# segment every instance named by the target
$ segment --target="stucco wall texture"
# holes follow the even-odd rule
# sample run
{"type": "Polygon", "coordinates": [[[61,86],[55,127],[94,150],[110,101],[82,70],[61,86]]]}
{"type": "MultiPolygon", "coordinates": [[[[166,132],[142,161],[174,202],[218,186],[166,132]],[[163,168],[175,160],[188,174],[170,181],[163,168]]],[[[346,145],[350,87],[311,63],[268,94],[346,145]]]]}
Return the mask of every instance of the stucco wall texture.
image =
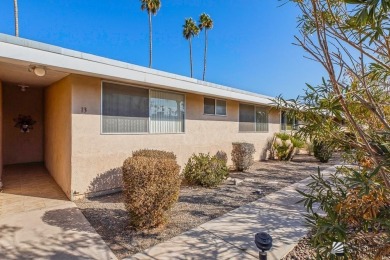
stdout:
{"type": "Polygon", "coordinates": [[[227,100],[227,116],[212,116],[203,114],[203,100],[204,96],[192,94],[186,94],[186,110],[185,133],[173,134],[101,134],[101,79],[83,76],[72,75],[68,78],[72,87],[72,106],[71,151],[72,193],[75,198],[87,193],[99,193],[106,190],[117,188],[121,186],[121,175],[120,168],[124,160],[131,155],[133,151],[145,148],[172,151],[177,155],[178,163],[183,167],[192,154],[201,152],[214,154],[219,150],[225,151],[230,159],[232,147],[232,142],[246,142],[253,143],[256,149],[255,160],[263,159],[267,142],[275,132],[280,132],[280,118],[279,111],[270,108],[269,119],[269,131],[265,133],[240,133],[238,120],[239,112],[239,101],[227,100]],[[86,108],[87,112],[82,112],[82,107],[86,108]]]}
{"type": "Polygon", "coordinates": [[[44,147],[44,159],[46,167],[55,180],[66,194],[71,200],[71,142],[71,93],[72,87],[70,78],[67,77],[50,86],[45,88],[44,95],[44,118],[45,122],[44,147]]]}
{"type": "Polygon", "coordinates": [[[2,178],[3,164],[3,160],[2,143],[3,136],[2,133],[3,115],[3,106],[2,89],[2,81],[0,81],[0,123],[1,121],[0,130],[0,188],[2,185],[2,178]]]}
{"type": "Polygon", "coordinates": [[[29,88],[25,91],[21,91],[20,87],[12,84],[3,84],[3,111],[4,113],[2,121],[3,141],[2,140],[3,154],[3,165],[36,162],[43,162],[43,156],[43,92],[43,88],[29,88]],[[24,115],[29,115],[37,122],[33,125],[33,129],[28,133],[22,133],[19,129],[15,128],[15,123],[13,119],[18,117],[19,114],[24,115]]]}

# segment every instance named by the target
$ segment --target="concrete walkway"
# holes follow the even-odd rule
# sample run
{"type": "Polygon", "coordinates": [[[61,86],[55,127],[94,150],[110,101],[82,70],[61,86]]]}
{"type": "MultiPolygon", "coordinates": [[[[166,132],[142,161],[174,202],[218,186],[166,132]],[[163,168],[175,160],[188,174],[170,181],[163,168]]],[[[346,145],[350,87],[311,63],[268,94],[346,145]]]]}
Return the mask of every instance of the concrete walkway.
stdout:
{"type": "Polygon", "coordinates": [[[35,164],[33,165],[18,165],[7,167],[5,171],[4,182],[5,186],[3,191],[0,195],[0,259],[70,259],[116,259],[115,256],[73,202],[69,201],[42,165],[35,164]]]}
{"type": "MultiPolygon", "coordinates": [[[[273,238],[273,247],[268,254],[268,259],[279,259],[286,255],[308,231],[304,224],[304,219],[302,214],[306,212],[304,208],[301,204],[295,204],[301,198],[295,189],[305,189],[307,184],[312,181],[310,177],[300,182],[292,185],[230,212],[220,217],[201,225],[170,240],[157,245],[133,256],[128,259],[157,259],[161,260],[166,259],[258,259],[258,251],[254,243],[254,235],[259,232],[268,232],[273,238]]],[[[335,171],[335,167],[330,167],[322,171],[323,174],[331,173],[335,171]]]]}
{"type": "Polygon", "coordinates": [[[102,239],[91,226],[73,202],[67,202],[58,206],[14,214],[0,217],[0,259],[7,259],[11,260],[22,259],[117,259],[102,239]]]}

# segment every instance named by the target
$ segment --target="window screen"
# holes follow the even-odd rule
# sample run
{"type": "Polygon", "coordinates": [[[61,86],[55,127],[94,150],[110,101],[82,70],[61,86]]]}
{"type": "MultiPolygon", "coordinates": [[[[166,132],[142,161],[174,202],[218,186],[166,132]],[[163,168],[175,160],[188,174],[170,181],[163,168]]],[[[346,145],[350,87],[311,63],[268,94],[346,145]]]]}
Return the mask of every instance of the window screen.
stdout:
{"type": "Polygon", "coordinates": [[[225,116],[226,114],[226,102],[225,100],[221,100],[210,98],[204,98],[204,114],[211,115],[221,115],[225,116]]]}
{"type": "Polygon", "coordinates": [[[268,130],[268,112],[266,108],[258,107],[253,106],[255,105],[240,104],[239,107],[239,131],[242,132],[267,132],[268,130]]]}
{"type": "Polygon", "coordinates": [[[222,100],[216,100],[216,114],[219,115],[226,115],[226,101],[222,100]]]}
{"type": "Polygon", "coordinates": [[[251,132],[255,131],[255,115],[254,106],[252,105],[240,104],[239,107],[239,131],[244,132],[251,132]]]}
{"type": "Polygon", "coordinates": [[[256,131],[259,132],[267,132],[268,130],[268,113],[266,109],[265,108],[257,107],[256,108],[256,131]]]}
{"type": "Polygon", "coordinates": [[[102,129],[103,133],[143,133],[149,131],[149,90],[130,86],[104,82],[103,85],[102,120],[102,129]]]}
{"type": "Polygon", "coordinates": [[[204,114],[209,114],[214,115],[215,113],[215,99],[208,98],[204,98],[204,114]]]}

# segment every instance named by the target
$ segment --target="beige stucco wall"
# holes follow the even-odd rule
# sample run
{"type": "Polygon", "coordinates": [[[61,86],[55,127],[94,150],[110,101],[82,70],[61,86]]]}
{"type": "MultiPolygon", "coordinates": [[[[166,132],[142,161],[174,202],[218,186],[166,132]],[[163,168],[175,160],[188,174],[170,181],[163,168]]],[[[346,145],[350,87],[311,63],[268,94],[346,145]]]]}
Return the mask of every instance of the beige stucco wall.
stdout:
{"type": "Polygon", "coordinates": [[[256,150],[255,156],[257,160],[262,158],[267,141],[274,133],[280,131],[279,120],[279,112],[275,110],[269,113],[269,133],[238,133],[238,111],[239,101],[227,101],[227,117],[203,115],[203,96],[192,94],[186,94],[186,121],[185,134],[139,134],[117,135],[101,134],[101,120],[100,116],[101,102],[101,79],[72,75],[72,191],[79,195],[89,192],[95,192],[120,186],[120,168],[124,160],[135,150],[145,148],[173,151],[176,155],[180,166],[184,165],[192,153],[207,152],[214,153],[220,150],[225,151],[229,157],[232,149],[232,142],[243,141],[255,144],[256,150]],[[81,113],[82,106],[87,108],[87,113],[81,113]]]}
{"type": "MultiPolygon", "coordinates": [[[[2,127],[1,125],[0,127],[0,188],[2,185],[2,180],[3,162],[2,143],[2,127]]],[[[2,83],[0,80],[0,122],[2,126],[3,119],[3,107],[2,102],[3,104],[2,95],[2,83]]]]}
{"type": "Polygon", "coordinates": [[[23,93],[17,85],[3,84],[3,119],[2,121],[3,141],[2,145],[3,149],[3,161],[4,165],[13,164],[35,162],[43,162],[43,107],[42,103],[43,97],[43,88],[29,88],[23,93]],[[25,115],[29,115],[37,122],[33,125],[33,129],[28,133],[23,133],[18,129],[14,127],[15,123],[13,119],[18,117],[19,114],[25,115]]]}
{"type": "Polygon", "coordinates": [[[44,156],[45,166],[58,184],[69,198],[71,198],[71,89],[71,79],[67,77],[52,85],[46,88],[44,92],[44,116],[45,124],[44,147],[45,151],[44,156]]]}

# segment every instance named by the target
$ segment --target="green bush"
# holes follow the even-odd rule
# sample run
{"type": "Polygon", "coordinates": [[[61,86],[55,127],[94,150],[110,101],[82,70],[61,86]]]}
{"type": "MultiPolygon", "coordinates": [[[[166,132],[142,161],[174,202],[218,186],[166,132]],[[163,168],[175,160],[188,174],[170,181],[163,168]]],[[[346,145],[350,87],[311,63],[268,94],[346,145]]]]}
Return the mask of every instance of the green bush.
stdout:
{"type": "Polygon", "coordinates": [[[180,174],[180,168],[176,161],[172,159],[160,159],[141,156],[135,156],[127,158],[122,166],[124,189],[123,193],[124,197],[124,202],[130,218],[130,225],[137,229],[150,228],[158,227],[165,224],[168,219],[167,211],[171,208],[178,199],[181,181],[180,174]]]}
{"type": "Polygon", "coordinates": [[[282,132],[283,133],[278,133],[277,132],[276,137],[279,138],[284,141],[289,140],[290,140],[291,137],[292,136],[286,133],[282,132]]]}
{"type": "Polygon", "coordinates": [[[133,157],[146,157],[160,159],[169,159],[176,160],[176,155],[172,152],[163,151],[159,150],[147,149],[143,149],[133,152],[133,157]]]}
{"type": "Polygon", "coordinates": [[[254,144],[237,142],[232,144],[233,145],[232,156],[232,161],[234,166],[236,170],[241,171],[243,171],[247,169],[254,163],[253,155],[255,152],[254,144]]]}
{"type": "Polygon", "coordinates": [[[219,159],[215,156],[211,156],[208,154],[201,153],[197,155],[193,154],[189,159],[185,167],[184,172],[184,176],[189,184],[194,184],[206,187],[213,187],[221,184],[223,180],[227,178],[228,174],[228,170],[226,164],[223,160],[219,159]]]}
{"type": "Polygon", "coordinates": [[[294,156],[299,148],[303,148],[305,144],[305,142],[299,138],[295,136],[290,135],[286,133],[279,133],[275,134],[275,139],[273,145],[273,149],[274,149],[279,160],[286,161],[290,161],[294,156]]]}
{"type": "Polygon", "coordinates": [[[329,161],[329,160],[332,156],[334,148],[332,144],[324,141],[320,141],[314,140],[313,143],[313,150],[314,156],[322,162],[325,163],[329,161]]]}

